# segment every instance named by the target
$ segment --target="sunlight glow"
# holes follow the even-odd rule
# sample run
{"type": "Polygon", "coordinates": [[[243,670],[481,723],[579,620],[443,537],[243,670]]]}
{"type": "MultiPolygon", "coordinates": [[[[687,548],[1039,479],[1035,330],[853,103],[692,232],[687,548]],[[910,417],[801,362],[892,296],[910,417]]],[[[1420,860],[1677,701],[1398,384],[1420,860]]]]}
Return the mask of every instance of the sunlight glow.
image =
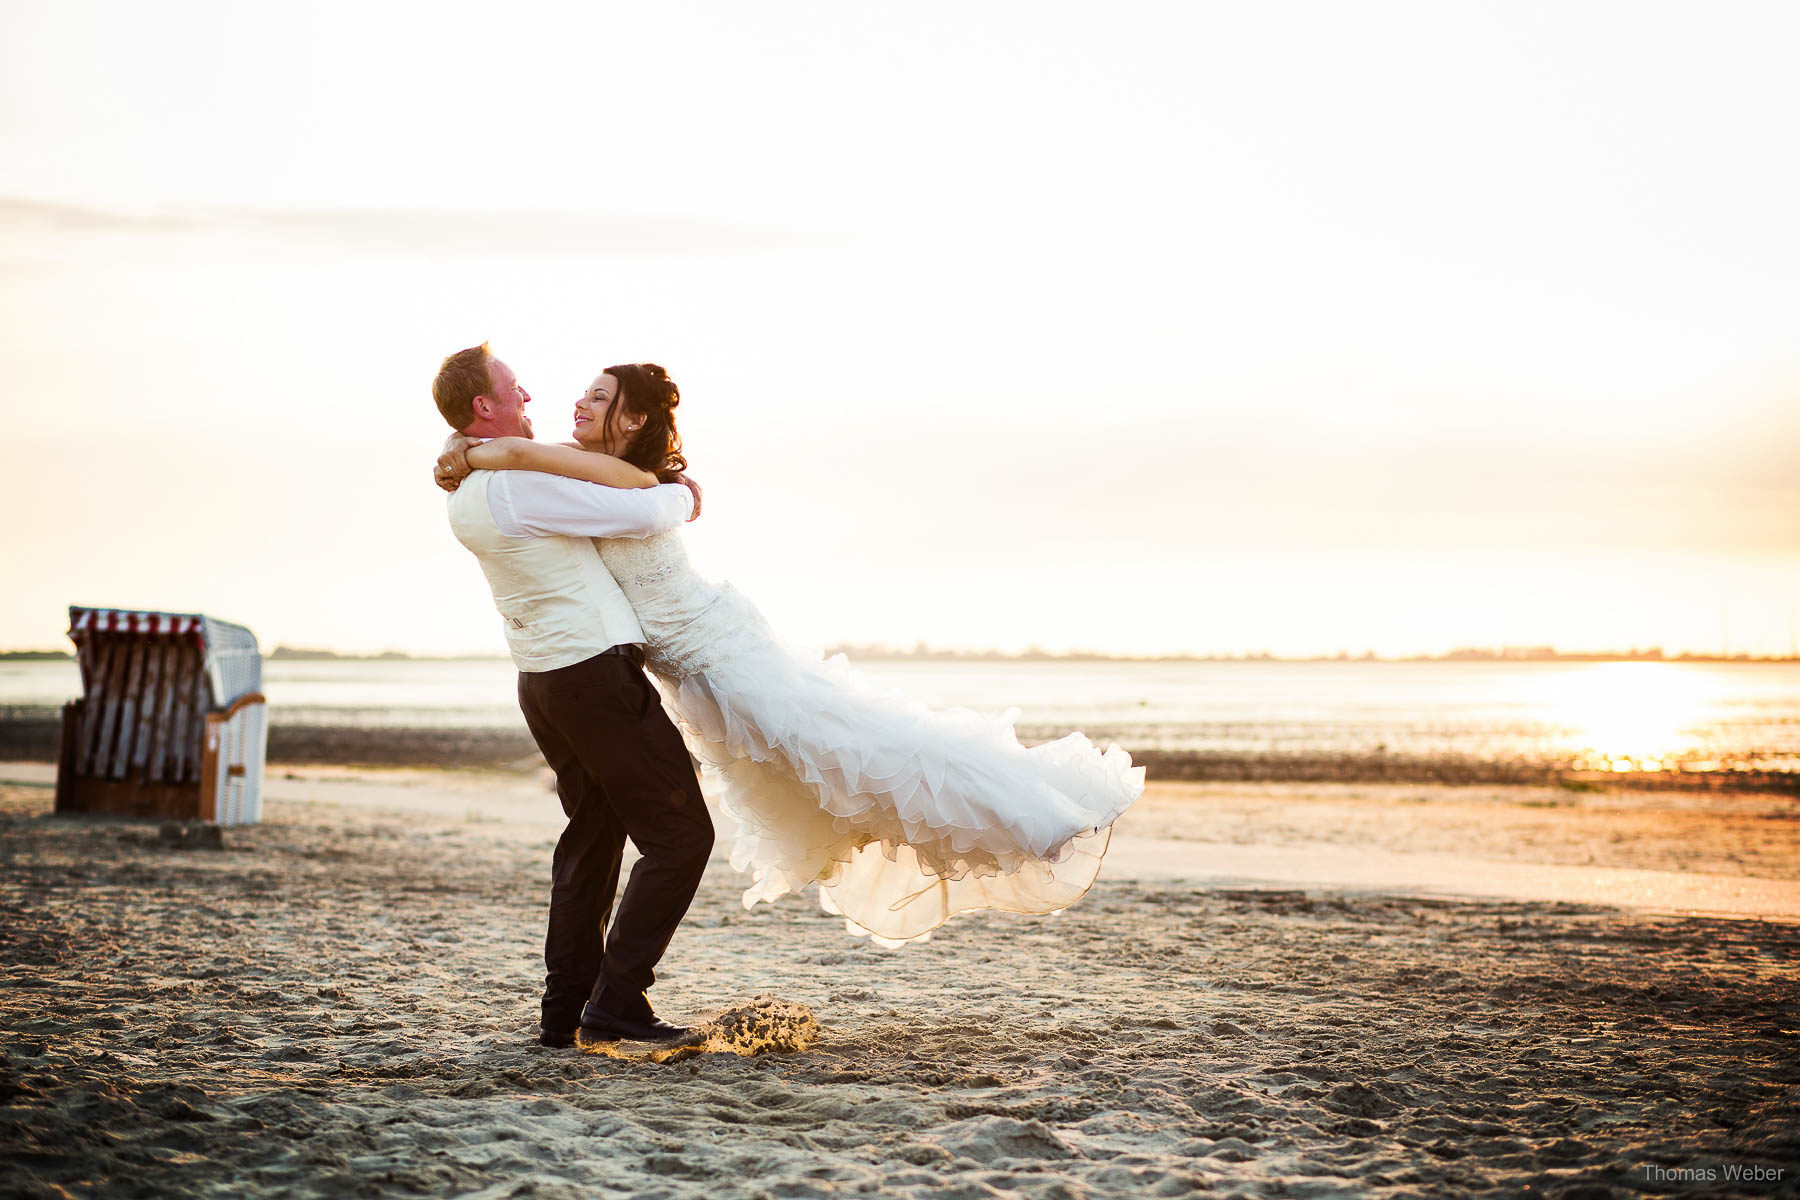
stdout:
{"type": "Polygon", "coordinates": [[[1559,741],[1588,769],[1616,772],[1675,770],[1693,761],[1705,749],[1691,731],[1703,723],[1707,709],[1718,699],[1719,681],[1699,671],[1667,663],[1626,662],[1597,664],[1567,677],[1552,719],[1559,741]]]}

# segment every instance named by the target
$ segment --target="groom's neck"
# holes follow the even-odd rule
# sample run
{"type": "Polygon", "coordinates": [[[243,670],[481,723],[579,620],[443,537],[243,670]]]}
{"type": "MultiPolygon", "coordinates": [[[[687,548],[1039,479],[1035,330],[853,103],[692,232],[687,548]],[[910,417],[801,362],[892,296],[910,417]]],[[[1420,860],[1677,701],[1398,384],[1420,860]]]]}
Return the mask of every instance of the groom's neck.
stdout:
{"type": "Polygon", "coordinates": [[[531,434],[517,424],[510,424],[479,418],[458,432],[463,436],[484,439],[507,436],[530,438],[531,434]]]}

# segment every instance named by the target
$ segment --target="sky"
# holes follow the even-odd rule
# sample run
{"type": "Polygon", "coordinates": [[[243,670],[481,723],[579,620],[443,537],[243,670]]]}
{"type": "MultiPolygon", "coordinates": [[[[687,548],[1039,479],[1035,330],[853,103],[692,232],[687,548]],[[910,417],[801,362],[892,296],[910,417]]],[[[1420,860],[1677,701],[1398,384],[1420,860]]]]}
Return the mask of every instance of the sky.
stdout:
{"type": "Polygon", "coordinates": [[[566,436],[574,398],[611,362],[659,361],[682,385],[681,428],[708,507],[684,532],[697,565],[750,595],[792,641],[1143,653],[1430,654],[1472,644],[1789,653],[1800,599],[1800,160],[1790,153],[1800,11],[1787,4],[676,4],[589,7],[76,3],[8,5],[0,63],[0,316],[7,464],[0,472],[0,647],[62,647],[69,603],[202,611],[252,626],[263,645],[498,654],[504,642],[475,561],[451,537],[429,467],[444,433],[428,385],[443,355],[486,339],[531,391],[538,436],[566,436]]]}

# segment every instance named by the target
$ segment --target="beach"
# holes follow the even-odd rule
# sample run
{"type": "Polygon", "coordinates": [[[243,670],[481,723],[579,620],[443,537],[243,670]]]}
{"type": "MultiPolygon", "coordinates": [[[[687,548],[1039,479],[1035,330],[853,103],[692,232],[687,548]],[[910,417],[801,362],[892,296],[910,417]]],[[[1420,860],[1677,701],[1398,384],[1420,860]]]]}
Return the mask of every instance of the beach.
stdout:
{"type": "Polygon", "coordinates": [[[560,814],[539,773],[311,768],[272,772],[263,823],[223,831],[223,850],[175,848],[153,824],[53,817],[42,765],[0,765],[0,1194],[28,1196],[247,1195],[1120,1197],[1154,1195],[1782,1195],[1800,1178],[1800,910],[1727,917],[1564,900],[1445,894],[1408,886],[1346,888],[1237,877],[1258,850],[1285,849],[1325,864],[1366,852],[1403,865],[1457,852],[1475,863],[1756,881],[1781,909],[1800,884],[1800,826],[1788,797],[1332,785],[1156,784],[1120,825],[1102,882],[1066,914],[967,916],[900,952],[874,948],[799,897],[745,911],[722,844],[651,993],[665,1017],[686,1022],[727,1015],[703,1051],[662,1057],[636,1045],[552,1050],[535,1042],[544,895],[560,814]]]}
{"type": "Polygon", "coordinates": [[[1800,1199],[1800,158],[1784,152],[1800,109],[1800,3],[899,5],[150,5],[21,3],[0,94],[0,283],[11,399],[0,600],[0,1200],[1133,1200],[1194,1196],[1291,1200],[1800,1199]],[[594,1027],[649,1034],[634,949],[659,953],[649,996],[667,1042],[577,1040],[568,1011],[606,973],[594,1027]],[[553,1028],[539,1029],[555,873],[553,1028]],[[743,901],[820,872],[798,895],[743,901]]]}

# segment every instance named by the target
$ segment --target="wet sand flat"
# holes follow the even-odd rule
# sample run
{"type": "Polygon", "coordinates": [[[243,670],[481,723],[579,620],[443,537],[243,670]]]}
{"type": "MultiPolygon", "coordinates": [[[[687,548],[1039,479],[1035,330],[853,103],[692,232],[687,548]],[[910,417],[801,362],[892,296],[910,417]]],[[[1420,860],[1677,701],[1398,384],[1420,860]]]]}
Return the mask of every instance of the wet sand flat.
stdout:
{"type": "Polygon", "coordinates": [[[1800,880],[1800,799],[1786,794],[1723,791],[1714,793],[1553,786],[1451,786],[1420,784],[1320,783],[1251,785],[1158,782],[1127,815],[1124,831],[1168,838],[1266,846],[1336,846],[1392,852],[1460,855],[1504,862],[1729,875],[1788,881],[1800,880]]]}
{"type": "MultiPolygon", "coordinates": [[[[263,825],[227,831],[225,851],[165,849],[153,826],[53,818],[43,786],[0,786],[0,1195],[251,1195],[1129,1197],[1152,1195],[1784,1195],[1800,1172],[1800,925],[1673,916],[1588,904],[1395,896],[1328,888],[1239,888],[1110,875],[1075,909],[1056,917],[975,916],[899,953],[867,946],[801,899],[745,912],[721,855],[672,948],[653,996],[668,1017],[698,1019],[770,994],[813,1011],[817,1032],[770,1026],[760,1054],[709,1053],[656,1064],[639,1055],[543,1049],[533,1041],[554,801],[529,777],[301,772],[272,791],[263,825]]],[[[1120,841],[1435,852],[1462,827],[1494,862],[1583,864],[1593,838],[1586,796],[1341,794],[1283,787],[1157,788],[1127,819],[1120,841]]],[[[1614,804],[1641,848],[1606,848],[1606,867],[1717,872],[1736,834],[1792,836],[1781,799],[1724,812],[1665,798],[1614,804]],[[1715,820],[1737,832],[1710,841],[1697,831],[1715,820]]],[[[1793,878],[1775,847],[1762,878],[1793,878]]]]}
{"type": "Polygon", "coordinates": [[[1156,785],[1127,817],[1107,861],[1118,877],[1186,881],[1213,887],[1229,885],[1303,887],[1392,894],[1464,896],[1607,904],[1655,911],[1800,920],[1800,803],[1786,796],[1747,793],[1681,794],[1616,789],[1574,792],[1562,787],[1452,787],[1427,785],[1309,784],[1262,785],[1173,783],[1156,785]]]}

